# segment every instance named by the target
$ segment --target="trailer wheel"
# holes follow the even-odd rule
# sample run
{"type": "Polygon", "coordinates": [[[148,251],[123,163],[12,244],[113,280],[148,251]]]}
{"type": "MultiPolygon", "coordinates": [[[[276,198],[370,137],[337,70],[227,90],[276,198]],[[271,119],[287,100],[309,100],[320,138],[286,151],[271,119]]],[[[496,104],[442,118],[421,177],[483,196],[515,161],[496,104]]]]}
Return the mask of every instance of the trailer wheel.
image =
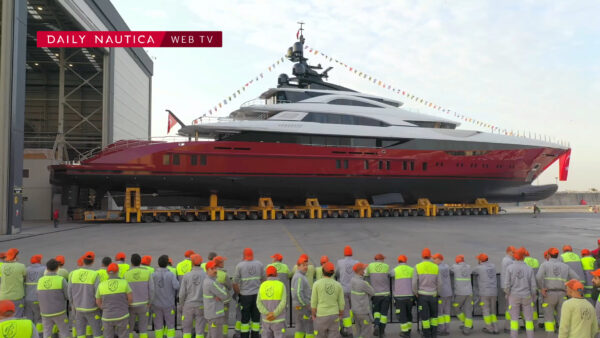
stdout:
{"type": "Polygon", "coordinates": [[[483,208],[485,209],[481,209],[481,215],[487,215],[489,214],[487,209],[483,208]]]}
{"type": "Polygon", "coordinates": [[[390,212],[388,210],[384,210],[383,213],[383,217],[388,217],[390,216],[390,212]]]}
{"type": "Polygon", "coordinates": [[[185,216],[185,220],[188,222],[190,222],[194,221],[194,214],[188,213],[190,214],[186,214],[185,216]]]}
{"type": "Polygon", "coordinates": [[[181,216],[178,214],[172,214],[170,218],[172,222],[179,222],[181,220],[181,216]]]}
{"type": "Polygon", "coordinates": [[[306,216],[305,212],[301,212],[303,211],[299,212],[298,213],[298,217],[299,219],[303,219],[307,217],[306,216]]]}
{"type": "Polygon", "coordinates": [[[257,213],[253,212],[251,214],[250,212],[249,219],[252,220],[257,220],[259,216],[258,215],[257,213]]]}
{"type": "Polygon", "coordinates": [[[425,211],[421,209],[419,209],[418,212],[418,216],[423,216],[425,215],[425,211]]]}
{"type": "Polygon", "coordinates": [[[236,217],[239,220],[244,220],[248,217],[247,216],[245,212],[241,212],[237,214],[236,217]]]}
{"type": "Polygon", "coordinates": [[[290,212],[286,214],[286,218],[289,219],[293,219],[295,215],[294,214],[293,212],[290,212]]]}
{"type": "Polygon", "coordinates": [[[380,211],[378,210],[374,210],[372,213],[372,217],[380,217],[381,215],[380,211]]]}
{"type": "Polygon", "coordinates": [[[154,219],[153,215],[149,214],[144,214],[142,218],[142,221],[146,223],[151,223],[155,220],[154,219]]]}
{"type": "Polygon", "coordinates": [[[394,217],[398,217],[400,216],[400,212],[398,210],[394,210],[392,213],[393,218],[394,217]]]}
{"type": "Polygon", "coordinates": [[[160,223],[164,223],[168,221],[167,215],[163,214],[159,214],[157,217],[157,218],[160,223]]]}
{"type": "Polygon", "coordinates": [[[234,219],[234,214],[232,213],[226,213],[225,216],[225,220],[229,221],[234,219]]]}
{"type": "Polygon", "coordinates": [[[196,216],[199,221],[207,221],[208,219],[208,215],[204,213],[201,213],[196,216]]]}
{"type": "Polygon", "coordinates": [[[447,215],[449,216],[453,216],[454,212],[453,214],[453,210],[447,210],[447,215]]]}
{"type": "Polygon", "coordinates": [[[322,213],[322,217],[320,218],[324,218],[322,219],[330,217],[328,213],[324,211],[322,213]]]}
{"type": "Polygon", "coordinates": [[[402,216],[404,217],[408,217],[409,215],[409,211],[407,210],[403,210],[402,212],[402,216]]]}
{"type": "Polygon", "coordinates": [[[456,215],[459,216],[463,215],[463,211],[461,209],[457,209],[455,212],[456,215]]]}
{"type": "Polygon", "coordinates": [[[419,211],[417,210],[412,210],[411,212],[411,216],[415,217],[418,216],[419,216],[419,211]]]}
{"type": "Polygon", "coordinates": [[[473,215],[479,215],[480,213],[480,211],[478,209],[474,209],[472,212],[473,215]]]}
{"type": "Polygon", "coordinates": [[[279,220],[283,218],[283,216],[281,212],[277,212],[275,216],[276,219],[279,220]]]}
{"type": "Polygon", "coordinates": [[[344,211],[341,216],[343,218],[347,218],[349,217],[349,213],[346,211],[344,211]]]}
{"type": "Polygon", "coordinates": [[[338,211],[333,211],[331,215],[332,218],[338,218],[339,216],[339,215],[338,211]]]}

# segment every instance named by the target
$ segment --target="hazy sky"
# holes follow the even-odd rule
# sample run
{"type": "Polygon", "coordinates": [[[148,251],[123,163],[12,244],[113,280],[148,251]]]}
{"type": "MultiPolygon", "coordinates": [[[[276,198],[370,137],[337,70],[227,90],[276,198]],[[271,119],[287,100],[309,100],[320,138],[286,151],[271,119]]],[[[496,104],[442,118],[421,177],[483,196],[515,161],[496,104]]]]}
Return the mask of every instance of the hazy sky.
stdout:
{"type": "MultiPolygon", "coordinates": [[[[189,0],[111,0],[132,30],[223,30],[223,48],[158,48],[147,50],[154,60],[152,130],[153,137],[166,136],[167,116],[164,109],[172,109],[186,124],[205,113],[262,72],[265,76],[218,112],[222,117],[276,84],[277,75],[283,72],[291,74],[291,63],[287,60],[270,73],[266,68],[283,55],[295,40],[297,21],[305,21],[306,44],[320,51],[391,85],[462,114],[503,128],[541,134],[569,141],[573,150],[567,182],[559,182],[560,190],[587,190],[594,187],[600,190],[599,157],[600,93],[600,1],[462,1],[458,3],[447,1],[224,1],[212,2],[189,0]]],[[[335,67],[330,73],[330,81],[361,91],[404,101],[404,97],[370,83],[319,55],[310,57],[309,62],[335,67]]],[[[559,169],[556,163],[539,178],[541,184],[554,183],[559,169]]],[[[407,100],[407,108],[434,115],[455,118],[407,100]]],[[[490,130],[463,121],[460,129],[490,130]]]]}

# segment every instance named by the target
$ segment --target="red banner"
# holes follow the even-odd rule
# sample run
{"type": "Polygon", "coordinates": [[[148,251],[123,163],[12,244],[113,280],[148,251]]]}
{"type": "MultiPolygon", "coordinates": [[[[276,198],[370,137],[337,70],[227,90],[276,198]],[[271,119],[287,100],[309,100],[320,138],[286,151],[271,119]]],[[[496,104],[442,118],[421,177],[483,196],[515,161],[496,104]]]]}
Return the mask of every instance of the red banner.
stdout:
{"type": "Polygon", "coordinates": [[[564,153],[562,153],[559,157],[559,180],[562,181],[567,181],[567,179],[569,171],[569,166],[571,153],[571,149],[569,149],[564,153]]]}
{"type": "Polygon", "coordinates": [[[168,117],[168,129],[167,133],[169,133],[172,128],[173,127],[178,123],[177,120],[173,114],[169,112],[168,117]]]}
{"type": "Polygon", "coordinates": [[[222,31],[37,31],[37,47],[77,48],[114,47],[142,47],[146,48],[157,47],[222,47],[222,31]]]}

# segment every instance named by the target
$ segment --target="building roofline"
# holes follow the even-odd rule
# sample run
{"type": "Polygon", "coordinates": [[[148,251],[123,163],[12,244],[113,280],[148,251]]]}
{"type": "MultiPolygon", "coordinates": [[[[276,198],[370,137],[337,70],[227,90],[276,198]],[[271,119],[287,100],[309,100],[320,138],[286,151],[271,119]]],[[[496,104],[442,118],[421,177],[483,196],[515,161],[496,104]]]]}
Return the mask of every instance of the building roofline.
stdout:
{"type": "MultiPolygon", "coordinates": [[[[104,0],[85,0],[86,2],[94,11],[106,26],[116,31],[130,31],[130,29],[115,7],[110,1],[104,0]]],[[[153,62],[149,56],[144,50],[143,48],[126,48],[131,55],[133,56],[137,63],[141,65],[150,76],[153,75],[153,62]]]]}

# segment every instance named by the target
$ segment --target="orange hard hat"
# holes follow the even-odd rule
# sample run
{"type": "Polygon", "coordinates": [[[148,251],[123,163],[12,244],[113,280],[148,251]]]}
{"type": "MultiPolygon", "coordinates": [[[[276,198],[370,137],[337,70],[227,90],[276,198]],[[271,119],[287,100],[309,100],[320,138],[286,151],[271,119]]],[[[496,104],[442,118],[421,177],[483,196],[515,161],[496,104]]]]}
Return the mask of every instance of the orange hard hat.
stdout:
{"type": "Polygon", "coordinates": [[[431,258],[431,252],[429,248],[424,248],[422,251],[422,257],[423,259],[427,259],[431,258]]]}
{"type": "Polygon", "coordinates": [[[399,255],[398,258],[398,262],[402,263],[406,263],[407,261],[407,257],[404,255],[399,255]]]}
{"type": "Polygon", "coordinates": [[[141,262],[142,265],[146,265],[149,266],[151,264],[152,258],[151,256],[147,255],[146,255],[142,257],[141,262]]]}
{"type": "Polygon", "coordinates": [[[33,264],[40,264],[42,260],[43,256],[39,254],[38,254],[31,256],[30,263],[33,264]]]}
{"type": "Polygon", "coordinates": [[[564,253],[565,252],[572,252],[573,249],[572,248],[570,245],[564,245],[562,249],[564,253]]]}
{"type": "Polygon", "coordinates": [[[65,257],[62,255],[57,255],[55,258],[55,260],[59,262],[59,264],[64,265],[65,263],[65,257]]]}
{"type": "Polygon", "coordinates": [[[119,270],[119,266],[115,263],[110,263],[107,268],[107,272],[112,273],[118,273],[119,270]]]}
{"type": "Polygon", "coordinates": [[[266,275],[269,276],[277,276],[277,270],[275,266],[271,265],[266,268],[266,275]]]}
{"type": "Polygon", "coordinates": [[[326,262],[323,266],[323,271],[329,273],[334,272],[335,268],[333,263],[329,262],[326,262]]]}
{"type": "Polygon", "coordinates": [[[591,255],[590,250],[588,249],[582,249],[581,251],[581,255],[583,256],[587,256],[591,255]]]}
{"type": "Polygon", "coordinates": [[[443,261],[444,260],[444,256],[440,253],[437,253],[433,255],[432,258],[437,259],[439,259],[443,261]]]}
{"type": "Polygon", "coordinates": [[[119,261],[120,260],[125,260],[126,258],[126,256],[124,252],[118,252],[115,257],[115,260],[119,261]]]}
{"type": "Polygon", "coordinates": [[[200,266],[203,260],[201,256],[197,254],[192,254],[190,257],[190,259],[191,261],[194,266],[200,266]]]}
{"type": "Polygon", "coordinates": [[[572,279],[565,283],[565,285],[570,289],[578,291],[583,292],[584,288],[584,286],[580,281],[575,279],[572,279]]]}
{"type": "Polygon", "coordinates": [[[0,303],[0,314],[5,315],[5,316],[11,313],[15,313],[16,308],[14,302],[10,300],[1,300],[0,303]]]}
{"type": "Polygon", "coordinates": [[[329,261],[329,260],[328,256],[324,255],[325,256],[321,256],[320,261],[321,265],[322,265],[329,261]]]}
{"type": "Polygon", "coordinates": [[[195,253],[193,250],[187,250],[186,252],[185,250],[184,257],[188,258],[195,253]]]}
{"type": "Polygon", "coordinates": [[[279,253],[276,253],[272,256],[270,257],[274,259],[277,261],[281,262],[283,260],[283,256],[279,253]]]}
{"type": "Polygon", "coordinates": [[[455,258],[455,262],[458,263],[464,262],[464,255],[457,255],[455,258]]]}
{"type": "Polygon", "coordinates": [[[377,260],[384,260],[385,258],[385,256],[383,254],[379,253],[375,255],[374,259],[377,260]]]}
{"type": "Polygon", "coordinates": [[[353,269],[354,272],[359,272],[357,271],[364,270],[367,266],[367,264],[362,263],[358,262],[359,263],[354,264],[353,269]]]}
{"type": "Polygon", "coordinates": [[[351,246],[348,245],[344,247],[344,256],[351,256],[353,255],[353,251],[351,247],[351,246]]]}
{"type": "Polygon", "coordinates": [[[488,261],[489,258],[488,257],[485,253],[481,253],[475,257],[481,262],[485,262],[488,261]]]}
{"type": "Polygon", "coordinates": [[[253,260],[253,250],[250,248],[245,248],[243,251],[243,255],[245,260],[253,260]]]}
{"type": "Polygon", "coordinates": [[[211,260],[212,261],[208,261],[205,266],[207,270],[210,269],[215,268],[216,264],[215,261],[211,260]]]}
{"type": "Polygon", "coordinates": [[[15,259],[19,252],[19,250],[15,248],[10,248],[6,253],[6,260],[11,261],[15,259]]]}

